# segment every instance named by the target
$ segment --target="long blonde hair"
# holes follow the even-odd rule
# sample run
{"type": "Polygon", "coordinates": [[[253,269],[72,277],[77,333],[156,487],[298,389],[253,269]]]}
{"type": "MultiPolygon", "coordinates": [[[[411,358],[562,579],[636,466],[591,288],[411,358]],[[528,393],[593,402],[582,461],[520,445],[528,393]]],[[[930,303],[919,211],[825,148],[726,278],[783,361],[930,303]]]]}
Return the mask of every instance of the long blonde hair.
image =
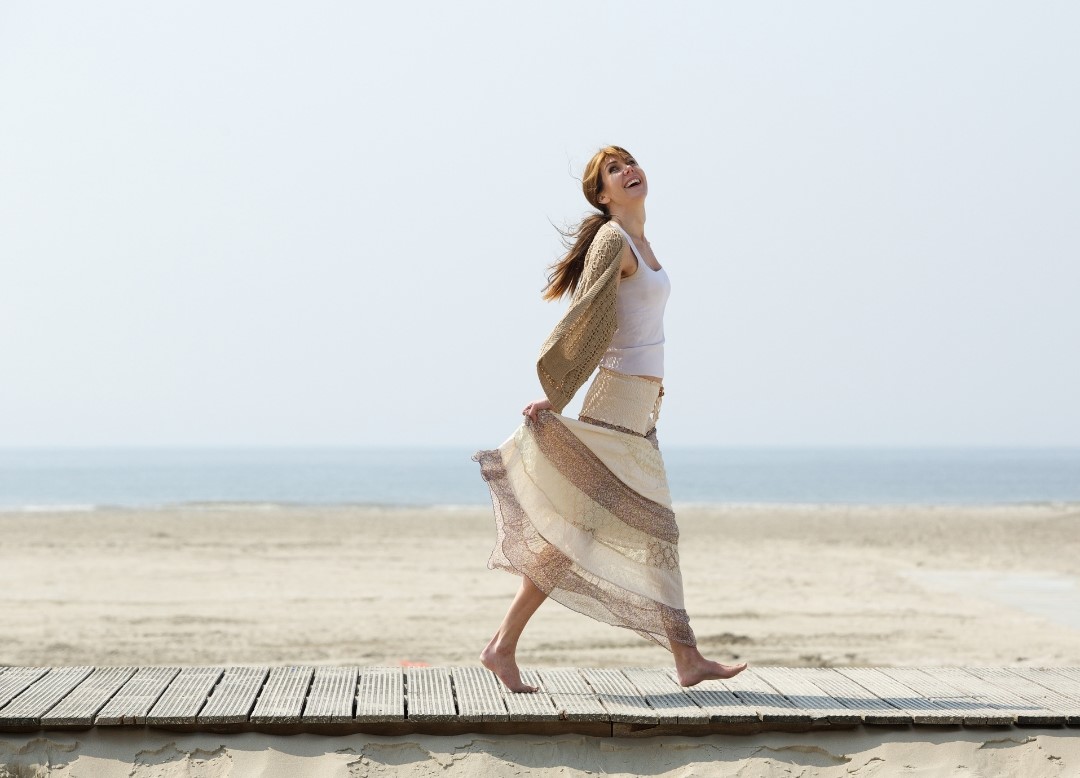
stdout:
{"type": "Polygon", "coordinates": [[[600,212],[587,214],[578,225],[566,231],[560,230],[567,250],[566,254],[549,268],[548,282],[542,293],[543,300],[554,300],[575,292],[584,269],[585,260],[589,247],[600,228],[612,218],[607,207],[598,200],[603,190],[602,170],[604,161],[611,156],[628,163],[634,158],[628,151],[618,146],[606,146],[597,151],[586,165],[582,177],[582,190],[587,201],[600,212]]]}

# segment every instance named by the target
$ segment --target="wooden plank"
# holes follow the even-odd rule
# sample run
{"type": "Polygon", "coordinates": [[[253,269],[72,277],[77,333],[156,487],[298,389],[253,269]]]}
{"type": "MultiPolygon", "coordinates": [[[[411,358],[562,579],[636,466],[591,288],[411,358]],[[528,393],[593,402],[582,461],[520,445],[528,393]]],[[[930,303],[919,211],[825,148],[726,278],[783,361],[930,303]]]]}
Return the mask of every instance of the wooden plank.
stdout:
{"type": "Polygon", "coordinates": [[[299,723],[305,699],[314,674],[314,666],[284,666],[271,668],[266,682],[262,689],[251,714],[250,722],[255,724],[299,723]]]}
{"type": "Polygon", "coordinates": [[[213,689],[206,704],[198,714],[197,721],[201,724],[236,724],[248,722],[260,691],[269,673],[269,667],[262,666],[252,667],[231,667],[226,669],[221,679],[213,689]]]}
{"type": "Polygon", "coordinates": [[[748,669],[733,678],[724,680],[719,682],[756,710],[762,722],[773,723],[809,724],[814,720],[809,712],[803,711],[777,691],[758,675],[754,669],[748,669]]]}
{"type": "Polygon", "coordinates": [[[898,725],[911,724],[913,720],[909,713],[898,709],[832,668],[804,668],[800,671],[816,686],[821,689],[842,705],[860,716],[865,723],[875,725],[898,725]]]}
{"type": "Polygon", "coordinates": [[[49,667],[8,667],[0,675],[0,709],[7,704],[49,671],[49,667]]]}
{"type": "Polygon", "coordinates": [[[80,726],[89,727],[93,725],[95,716],[135,673],[137,668],[133,667],[101,667],[93,670],[91,674],[58,704],[41,717],[41,727],[80,726]]]}
{"type": "MultiPolygon", "coordinates": [[[[685,692],[708,716],[711,723],[729,724],[742,723],[753,723],[761,721],[756,709],[717,680],[701,682],[693,687],[686,688],[685,692]]],[[[673,675],[674,671],[667,671],[672,682],[678,685],[677,678],[673,675]]]]}
{"type": "Polygon", "coordinates": [[[903,711],[910,716],[915,724],[954,725],[963,723],[963,712],[941,707],[909,687],[883,673],[877,668],[835,668],[838,673],[848,678],[894,707],[903,711]]]}
{"type": "Polygon", "coordinates": [[[817,723],[845,724],[854,725],[862,722],[862,717],[848,709],[809,680],[806,673],[799,669],[780,667],[761,667],[755,669],[755,674],[771,686],[796,707],[810,715],[813,721],[817,723]]]}
{"type": "Polygon", "coordinates": [[[55,706],[86,678],[92,673],[93,668],[88,666],[53,668],[24,690],[0,710],[0,726],[31,726],[40,724],[40,718],[48,711],[55,706]]]}
{"type": "Polygon", "coordinates": [[[146,715],[153,706],[172,680],[180,671],[180,667],[141,667],[136,672],[120,690],[99,712],[95,718],[94,725],[129,725],[146,723],[146,715]]]}
{"type": "Polygon", "coordinates": [[[1054,673],[1072,680],[1076,685],[1080,686],[1080,667],[1076,667],[1062,666],[1064,667],[1044,668],[1054,673]]]}
{"type": "Polygon", "coordinates": [[[355,721],[380,723],[393,722],[402,722],[405,718],[405,700],[404,673],[400,667],[366,667],[361,669],[357,693],[355,721]]]}
{"type": "Polygon", "coordinates": [[[943,708],[950,708],[963,712],[963,724],[973,726],[998,725],[1006,725],[1014,723],[1016,717],[983,703],[944,681],[929,675],[925,670],[917,668],[899,668],[887,667],[880,670],[943,708]]]}
{"type": "Polygon", "coordinates": [[[655,713],[659,724],[682,724],[703,725],[710,723],[710,715],[690,697],[682,687],[671,678],[665,670],[642,668],[627,668],[621,672],[644,699],[655,713]]]}
{"type": "Polygon", "coordinates": [[[354,721],[354,708],[360,667],[350,666],[348,667],[320,667],[316,668],[310,692],[303,710],[302,721],[306,723],[342,723],[354,721]]]}
{"type": "Polygon", "coordinates": [[[601,704],[609,713],[610,721],[622,723],[651,724],[659,724],[659,714],[649,705],[647,700],[622,673],[614,669],[599,669],[587,668],[582,670],[581,674],[592,689],[601,704]]]}
{"type": "Polygon", "coordinates": [[[929,676],[953,687],[968,695],[975,702],[1008,715],[1012,721],[1026,725],[1054,726],[1066,723],[1067,716],[1047,709],[1038,702],[1029,700],[1014,692],[1007,691],[960,668],[952,667],[929,667],[922,670],[929,676]]]}
{"type": "MultiPolygon", "coordinates": [[[[1027,682],[1034,684],[1048,692],[1071,701],[1071,705],[1065,707],[1080,706],[1080,684],[1073,686],[1071,680],[1064,676],[1058,675],[1045,669],[1020,667],[1012,667],[1007,669],[1008,672],[1027,682]]],[[[1070,720],[1074,719],[1070,714],[1070,720]]]]}
{"type": "Polygon", "coordinates": [[[544,688],[550,695],[554,706],[559,713],[561,719],[571,721],[595,721],[610,722],[610,716],[595,694],[577,670],[572,668],[552,669],[543,668],[538,670],[544,688]]]}
{"type": "Polygon", "coordinates": [[[146,724],[150,726],[180,725],[195,724],[198,720],[198,714],[206,703],[216,683],[223,673],[223,668],[196,666],[183,668],[170,684],[146,716],[146,724]]]}
{"type": "Polygon", "coordinates": [[[406,669],[407,713],[407,720],[421,722],[453,722],[457,716],[450,673],[446,668],[417,668],[411,667],[406,669]]]}
{"type": "Polygon", "coordinates": [[[509,714],[503,700],[502,684],[492,672],[482,667],[455,667],[450,670],[459,711],[458,720],[471,722],[488,721],[509,721],[509,714]]]}
{"type": "Polygon", "coordinates": [[[1009,668],[1010,672],[1014,673],[1068,696],[1080,699],[1080,679],[1074,679],[1067,673],[1060,672],[1058,668],[1009,668]]]}
{"type": "Polygon", "coordinates": [[[537,693],[513,693],[502,689],[503,700],[508,712],[509,721],[548,721],[559,720],[560,714],[555,705],[538,672],[534,670],[522,670],[521,675],[523,682],[529,685],[540,687],[537,693]]]}
{"type": "Polygon", "coordinates": [[[1062,714],[1071,723],[1080,721],[1080,695],[1074,697],[1061,693],[1015,673],[1008,668],[994,667],[977,667],[975,668],[964,668],[967,672],[1025,699],[1035,702],[1047,709],[1062,714]]]}

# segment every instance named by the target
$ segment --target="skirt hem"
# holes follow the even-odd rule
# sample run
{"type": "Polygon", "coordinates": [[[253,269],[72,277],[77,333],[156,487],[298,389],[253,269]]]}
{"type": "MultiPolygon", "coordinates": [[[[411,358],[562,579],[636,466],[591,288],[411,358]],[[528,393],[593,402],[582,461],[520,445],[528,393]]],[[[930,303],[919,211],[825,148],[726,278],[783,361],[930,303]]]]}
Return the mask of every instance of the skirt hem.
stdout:
{"type": "MultiPolygon", "coordinates": [[[[660,601],[681,602],[681,582],[677,562],[677,529],[668,506],[656,504],[619,482],[615,495],[587,493],[595,481],[610,486],[617,478],[563,422],[557,414],[542,412],[536,422],[529,421],[498,450],[480,451],[473,457],[490,489],[497,530],[497,540],[487,566],[528,578],[547,596],[570,609],[609,624],[628,629],[670,650],[672,641],[691,646],[697,645],[685,609],[660,601]],[[614,548],[639,557],[632,563],[649,576],[633,592],[613,582],[589,560],[614,557],[614,548]],[[534,477],[537,458],[556,471],[556,480],[534,477]],[[603,555],[566,546],[589,537],[603,555]],[[545,537],[535,519],[542,512],[546,517],[540,527],[553,527],[557,536],[545,537]],[[652,597],[640,593],[652,586],[664,586],[652,597]],[[651,522],[640,511],[659,513],[659,520],[651,522]],[[588,473],[568,472],[575,467],[588,473]]],[[[634,446],[646,446],[658,457],[653,441],[618,431],[603,430],[605,435],[626,436],[634,446]]],[[[628,574],[621,567],[615,580],[628,574]]]]}

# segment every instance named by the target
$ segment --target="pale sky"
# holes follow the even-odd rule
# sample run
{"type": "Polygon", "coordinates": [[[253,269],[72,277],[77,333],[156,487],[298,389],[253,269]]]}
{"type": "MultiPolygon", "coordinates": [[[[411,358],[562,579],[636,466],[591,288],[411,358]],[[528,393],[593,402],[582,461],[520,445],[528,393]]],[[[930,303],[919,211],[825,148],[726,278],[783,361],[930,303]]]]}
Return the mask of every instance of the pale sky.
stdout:
{"type": "Polygon", "coordinates": [[[673,283],[667,316],[666,394],[660,429],[662,445],[787,446],[1080,445],[1080,7],[1074,3],[902,2],[887,3],[429,2],[105,2],[5,2],[0,12],[0,446],[105,445],[497,445],[512,431],[526,402],[541,397],[534,366],[539,347],[564,306],[540,301],[546,266],[558,257],[557,225],[578,220],[588,210],[575,177],[597,146],[613,142],[631,149],[650,176],[647,235],[673,283]]]}

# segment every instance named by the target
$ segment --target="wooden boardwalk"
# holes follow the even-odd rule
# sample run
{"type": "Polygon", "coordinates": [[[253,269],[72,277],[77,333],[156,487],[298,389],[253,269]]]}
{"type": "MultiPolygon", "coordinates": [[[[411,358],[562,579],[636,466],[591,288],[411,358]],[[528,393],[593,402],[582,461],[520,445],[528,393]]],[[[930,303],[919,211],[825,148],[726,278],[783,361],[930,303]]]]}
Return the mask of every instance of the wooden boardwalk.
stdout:
{"type": "Polygon", "coordinates": [[[554,734],[571,732],[604,736],[693,735],[843,728],[865,725],[908,726],[1027,727],[1080,726],[1080,668],[754,668],[729,681],[705,683],[687,690],[677,685],[670,671],[657,669],[534,669],[525,671],[526,682],[541,686],[538,694],[507,694],[492,674],[480,667],[418,668],[337,666],[225,667],[0,667],[0,732],[106,727],[144,727],[213,732],[238,731],[395,734],[518,733],[554,734]]]}

